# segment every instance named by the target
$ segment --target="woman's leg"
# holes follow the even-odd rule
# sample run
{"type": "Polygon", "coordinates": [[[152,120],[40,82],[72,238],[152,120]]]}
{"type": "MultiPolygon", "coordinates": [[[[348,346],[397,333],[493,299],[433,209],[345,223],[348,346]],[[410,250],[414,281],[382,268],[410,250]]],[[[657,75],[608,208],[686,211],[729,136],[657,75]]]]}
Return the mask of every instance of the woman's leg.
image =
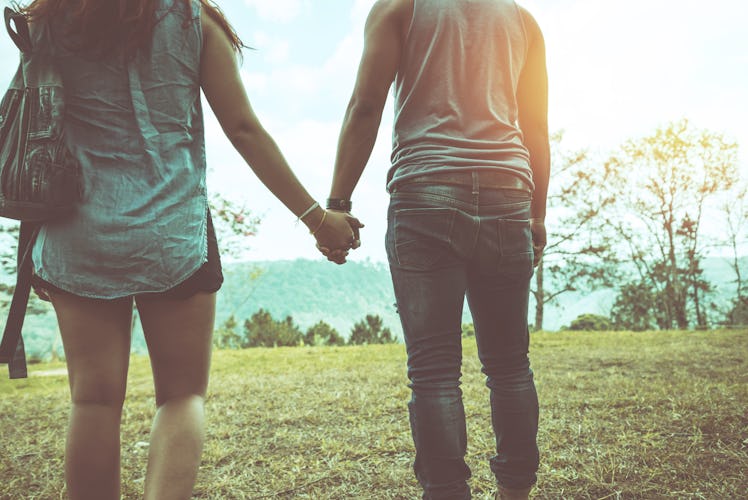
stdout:
{"type": "Polygon", "coordinates": [[[145,487],[145,499],[156,499],[161,500],[190,498],[199,466],[204,436],[204,400],[207,387],[215,309],[215,294],[199,293],[187,299],[174,299],[156,296],[139,296],[136,300],[151,360],[155,385],[157,410],[152,429],[145,487]]]}
{"type": "Polygon", "coordinates": [[[129,358],[132,317],[132,302],[130,298],[111,300],[95,300],[60,292],[52,292],[50,297],[56,312],[63,342],[68,370],[72,404],[65,454],[65,476],[69,498],[73,500],[82,499],[103,500],[120,498],[120,426],[122,406],[124,401],[129,358]]]}

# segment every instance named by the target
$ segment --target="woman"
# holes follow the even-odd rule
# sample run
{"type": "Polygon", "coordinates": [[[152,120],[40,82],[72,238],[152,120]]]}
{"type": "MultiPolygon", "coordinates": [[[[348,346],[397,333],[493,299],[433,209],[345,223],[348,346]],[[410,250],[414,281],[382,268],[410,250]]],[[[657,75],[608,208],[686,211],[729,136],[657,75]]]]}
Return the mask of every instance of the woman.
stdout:
{"type": "MultiPolygon", "coordinates": [[[[35,288],[51,300],[57,315],[67,361],[72,405],[65,455],[65,476],[70,499],[119,499],[119,431],[128,368],[133,300],[138,307],[153,370],[157,409],[152,429],[144,497],[157,500],[191,497],[204,439],[204,400],[208,379],[216,293],[222,282],[220,262],[206,201],[204,137],[200,97],[201,88],[229,139],[265,185],[309,227],[321,248],[350,248],[355,242],[353,230],[359,222],[340,213],[322,211],[294,176],[277,147],[254,115],[238,74],[236,55],[243,45],[220,11],[206,0],[36,0],[23,10],[30,20],[36,37],[54,52],[66,88],[66,130],[69,146],[80,162],[84,176],[84,199],[74,217],[43,227],[33,250],[35,288]]],[[[345,250],[336,261],[344,262],[345,250]]]]}

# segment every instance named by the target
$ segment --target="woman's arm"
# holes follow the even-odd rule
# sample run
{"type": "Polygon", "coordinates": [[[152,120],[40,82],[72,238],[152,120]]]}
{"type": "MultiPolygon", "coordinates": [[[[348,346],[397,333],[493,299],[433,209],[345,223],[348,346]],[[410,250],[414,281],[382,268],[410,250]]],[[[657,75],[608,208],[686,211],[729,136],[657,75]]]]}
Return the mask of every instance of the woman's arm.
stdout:
{"type": "MultiPolygon", "coordinates": [[[[229,140],[265,186],[296,216],[303,214],[316,202],[298,180],[284,158],[276,143],[260,123],[251,106],[239,74],[236,55],[228,38],[219,25],[203,11],[201,18],[203,27],[203,49],[200,72],[201,86],[209,104],[229,140]]],[[[305,215],[303,221],[311,231],[317,230],[315,236],[320,246],[333,249],[350,247],[354,237],[349,221],[344,214],[330,212],[326,213],[321,207],[305,215]]],[[[351,220],[352,225],[359,222],[351,220]]]]}

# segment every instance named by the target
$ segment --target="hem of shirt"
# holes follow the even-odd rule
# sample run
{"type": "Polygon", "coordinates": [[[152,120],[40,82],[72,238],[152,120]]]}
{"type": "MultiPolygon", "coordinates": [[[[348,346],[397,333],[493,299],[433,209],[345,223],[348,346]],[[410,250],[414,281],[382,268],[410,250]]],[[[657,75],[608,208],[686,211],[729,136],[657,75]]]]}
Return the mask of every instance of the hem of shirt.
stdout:
{"type": "Polygon", "coordinates": [[[206,201],[206,214],[203,225],[203,248],[202,255],[196,266],[187,272],[172,284],[156,290],[150,289],[124,292],[105,296],[88,292],[76,291],[72,287],[67,284],[61,285],[58,280],[52,279],[44,272],[44,268],[39,268],[35,265],[34,274],[44,281],[67,293],[86,298],[101,300],[113,300],[142,294],[161,293],[168,291],[180,285],[188,279],[202,267],[208,260],[207,207],[207,199],[206,201]]]}
{"type": "Polygon", "coordinates": [[[207,261],[207,254],[205,260],[201,260],[195,268],[187,272],[185,276],[179,278],[174,284],[168,285],[163,288],[155,289],[145,289],[120,293],[109,295],[104,295],[87,292],[74,289],[66,284],[61,284],[59,281],[52,279],[39,270],[35,270],[34,274],[44,281],[52,285],[62,291],[80,297],[101,300],[114,300],[143,294],[160,293],[166,292],[182,284],[201,268],[207,261]]]}

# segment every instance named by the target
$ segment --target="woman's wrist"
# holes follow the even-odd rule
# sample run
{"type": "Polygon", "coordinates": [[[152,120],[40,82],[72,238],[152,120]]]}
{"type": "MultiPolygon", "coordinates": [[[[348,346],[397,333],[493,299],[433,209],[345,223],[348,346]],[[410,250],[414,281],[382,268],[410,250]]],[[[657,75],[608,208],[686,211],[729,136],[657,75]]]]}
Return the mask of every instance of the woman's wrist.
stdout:
{"type": "Polygon", "coordinates": [[[311,231],[318,227],[326,211],[322,207],[318,205],[307,214],[303,218],[299,217],[299,220],[301,220],[307,228],[311,231]]]}
{"type": "Polygon", "coordinates": [[[298,216],[297,221],[304,221],[304,219],[312,213],[315,209],[320,207],[319,203],[315,200],[305,211],[298,216]]]}

